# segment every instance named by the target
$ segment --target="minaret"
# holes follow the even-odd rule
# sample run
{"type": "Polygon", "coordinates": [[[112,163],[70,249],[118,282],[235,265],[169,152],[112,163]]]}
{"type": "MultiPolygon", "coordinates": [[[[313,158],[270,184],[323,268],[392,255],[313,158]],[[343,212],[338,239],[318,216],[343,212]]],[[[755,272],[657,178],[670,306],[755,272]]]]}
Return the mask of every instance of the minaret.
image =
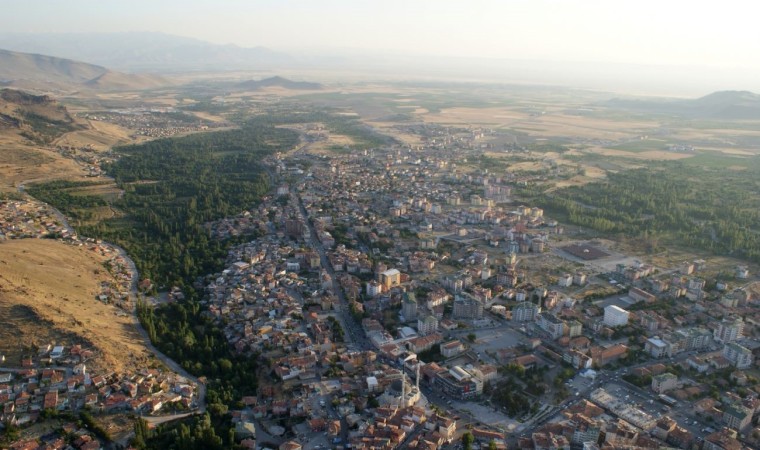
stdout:
{"type": "Polygon", "coordinates": [[[416,386],[418,394],[420,392],[419,383],[419,379],[420,363],[418,359],[416,367],[416,386]]]}
{"type": "Polygon", "coordinates": [[[404,407],[406,406],[405,393],[405,384],[406,386],[405,377],[406,379],[405,374],[404,365],[402,365],[402,369],[401,373],[402,377],[402,388],[401,403],[399,406],[403,408],[404,407]]]}

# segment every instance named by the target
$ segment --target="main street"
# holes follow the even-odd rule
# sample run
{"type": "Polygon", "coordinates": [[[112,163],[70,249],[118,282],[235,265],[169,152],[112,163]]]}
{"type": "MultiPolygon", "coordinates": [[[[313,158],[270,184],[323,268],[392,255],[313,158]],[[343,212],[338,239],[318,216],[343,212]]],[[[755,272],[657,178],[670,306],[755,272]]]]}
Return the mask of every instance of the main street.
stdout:
{"type": "Polygon", "coordinates": [[[328,257],[324,247],[317,237],[317,233],[312,221],[309,216],[302,199],[299,194],[297,198],[300,211],[303,219],[308,225],[311,237],[309,243],[312,248],[316,249],[320,256],[321,266],[331,278],[332,284],[332,289],[339,301],[339,306],[336,316],[344,330],[344,338],[348,347],[354,346],[358,350],[369,350],[371,346],[359,322],[354,317],[351,313],[349,303],[335,275],[334,269],[328,257]]]}

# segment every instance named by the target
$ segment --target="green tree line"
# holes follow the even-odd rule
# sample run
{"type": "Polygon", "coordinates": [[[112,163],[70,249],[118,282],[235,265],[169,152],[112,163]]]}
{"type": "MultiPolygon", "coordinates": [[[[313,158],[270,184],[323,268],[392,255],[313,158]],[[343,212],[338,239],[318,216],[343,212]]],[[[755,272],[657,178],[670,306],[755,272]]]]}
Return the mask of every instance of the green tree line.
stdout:
{"type": "Polygon", "coordinates": [[[645,239],[662,237],[676,243],[720,254],[733,255],[760,263],[760,180],[757,176],[760,164],[756,157],[745,170],[714,169],[690,166],[679,162],[663,163],[658,167],[650,167],[612,174],[607,181],[563,189],[542,196],[541,201],[547,211],[554,213],[571,223],[606,233],[615,233],[641,237],[645,239]]]}

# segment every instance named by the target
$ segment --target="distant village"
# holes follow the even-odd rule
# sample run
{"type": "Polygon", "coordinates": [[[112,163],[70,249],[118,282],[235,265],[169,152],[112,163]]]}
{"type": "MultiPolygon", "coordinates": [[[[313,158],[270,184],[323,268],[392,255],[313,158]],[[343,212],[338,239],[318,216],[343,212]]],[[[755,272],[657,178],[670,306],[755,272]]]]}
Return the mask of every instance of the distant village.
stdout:
{"type": "Polygon", "coordinates": [[[227,123],[207,121],[171,108],[132,108],[121,110],[111,110],[94,113],[84,113],[79,116],[89,120],[112,123],[134,131],[133,137],[141,137],[160,138],[169,137],[180,134],[189,133],[229,126],[227,123]]]}

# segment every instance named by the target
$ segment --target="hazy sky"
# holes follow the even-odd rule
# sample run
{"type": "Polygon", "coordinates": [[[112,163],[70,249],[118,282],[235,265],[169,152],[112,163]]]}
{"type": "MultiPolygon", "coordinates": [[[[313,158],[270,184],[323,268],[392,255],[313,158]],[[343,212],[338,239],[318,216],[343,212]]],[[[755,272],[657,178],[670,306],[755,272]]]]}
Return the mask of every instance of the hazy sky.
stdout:
{"type": "Polygon", "coordinates": [[[448,56],[467,56],[549,60],[617,62],[654,64],[760,68],[760,27],[757,22],[759,6],[750,1],[612,0],[476,0],[461,1],[439,0],[273,0],[267,1],[245,0],[126,0],[122,1],[100,0],[1,0],[0,30],[6,32],[160,31],[220,43],[232,43],[242,46],[264,46],[276,49],[350,48],[448,56]]]}

